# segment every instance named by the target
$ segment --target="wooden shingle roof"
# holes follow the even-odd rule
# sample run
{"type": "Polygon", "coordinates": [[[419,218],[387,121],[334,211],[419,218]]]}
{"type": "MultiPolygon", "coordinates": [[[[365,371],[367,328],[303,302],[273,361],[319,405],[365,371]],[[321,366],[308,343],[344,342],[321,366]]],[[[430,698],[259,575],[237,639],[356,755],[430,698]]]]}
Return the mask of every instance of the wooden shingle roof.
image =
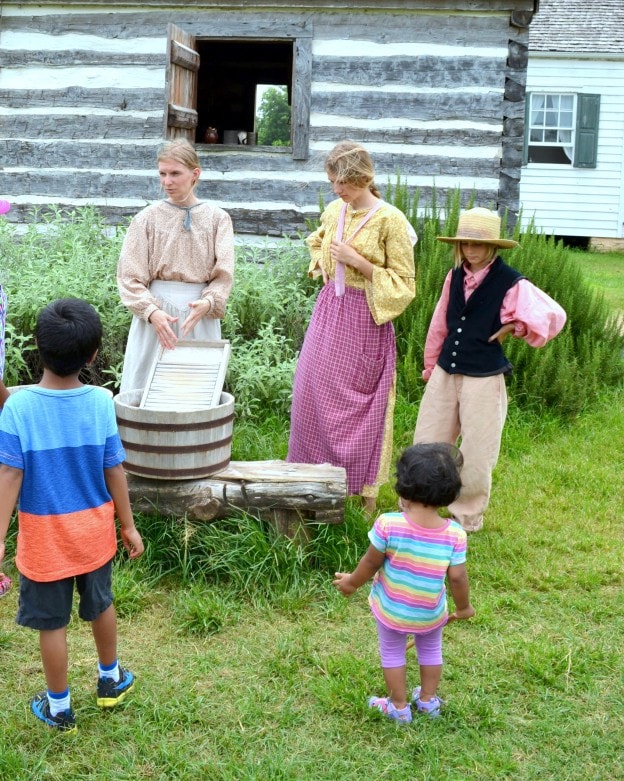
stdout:
{"type": "Polygon", "coordinates": [[[624,54],[624,0],[540,0],[538,10],[531,23],[529,30],[530,52],[564,52],[618,54],[624,54]]]}

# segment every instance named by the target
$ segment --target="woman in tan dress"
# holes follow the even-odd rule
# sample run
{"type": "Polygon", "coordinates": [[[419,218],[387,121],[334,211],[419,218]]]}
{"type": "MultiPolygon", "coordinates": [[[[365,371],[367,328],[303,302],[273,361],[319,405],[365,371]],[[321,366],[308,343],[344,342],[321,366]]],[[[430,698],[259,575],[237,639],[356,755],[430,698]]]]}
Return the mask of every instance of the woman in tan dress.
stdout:
{"type": "Polygon", "coordinates": [[[195,148],[183,138],[163,144],[158,154],[158,167],[161,184],[167,198],[143,209],[131,221],[124,240],[118,265],[117,280],[122,303],[132,312],[133,317],[128,338],[120,387],[121,392],[144,388],[159,345],[173,350],[179,338],[207,340],[221,339],[220,324],[232,286],[234,269],[234,238],[231,217],[221,208],[198,199],[195,190],[201,171],[195,148]]]}

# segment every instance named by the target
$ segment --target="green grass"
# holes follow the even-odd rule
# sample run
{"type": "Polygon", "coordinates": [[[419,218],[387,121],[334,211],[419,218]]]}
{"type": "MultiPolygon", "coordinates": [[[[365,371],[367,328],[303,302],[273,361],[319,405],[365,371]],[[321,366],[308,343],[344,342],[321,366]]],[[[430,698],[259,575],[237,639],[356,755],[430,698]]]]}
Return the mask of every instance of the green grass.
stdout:
{"type": "Polygon", "coordinates": [[[606,253],[599,253],[572,251],[579,261],[584,274],[593,286],[603,291],[606,301],[615,309],[624,312],[624,254],[612,252],[606,253]]]}
{"type": "MultiPolygon", "coordinates": [[[[0,604],[0,657],[2,661],[3,728],[0,732],[0,781],[84,781],[88,779],[122,781],[340,781],[401,778],[434,781],[624,781],[624,660],[622,467],[624,463],[624,387],[605,391],[575,419],[565,423],[553,415],[521,412],[512,401],[484,530],[469,537],[469,569],[476,619],[451,625],[445,633],[445,665],[440,694],[448,701],[443,717],[435,721],[419,718],[407,729],[386,721],[366,708],[367,695],[384,693],[375,632],[367,603],[367,587],[347,601],[330,586],[333,571],[352,567],[366,547],[368,525],[355,501],[348,501],[345,524],[320,528],[313,543],[303,551],[250,517],[197,526],[152,518],[137,519],[148,545],[145,557],[131,564],[121,553],[114,572],[121,662],[137,673],[137,689],[119,709],[101,713],[95,705],[96,658],[89,628],[75,616],[69,628],[70,680],[79,729],[76,736],[53,735],[29,714],[29,697],[45,686],[36,633],[16,627],[17,587],[0,604]]],[[[235,427],[234,459],[283,458],[288,437],[278,416],[255,428],[248,420],[235,427]]],[[[582,257],[585,275],[604,289],[613,308],[622,308],[621,256],[582,257]]],[[[397,452],[410,442],[417,409],[400,398],[397,403],[395,445],[397,452]]],[[[395,495],[388,484],[379,495],[383,510],[395,506],[395,495]]],[[[15,531],[12,527],[5,569],[12,575],[15,531]]],[[[410,685],[416,684],[417,666],[412,654],[408,667],[410,685]]]]}
{"type": "MultiPolygon", "coordinates": [[[[609,393],[573,424],[563,427],[546,418],[529,418],[512,409],[484,531],[470,537],[469,566],[476,619],[450,627],[445,634],[445,667],[441,692],[448,702],[444,717],[435,722],[419,719],[408,729],[388,723],[366,709],[366,696],[384,691],[374,629],[363,590],[347,601],[329,587],[335,550],[351,566],[365,545],[366,524],[351,504],[346,524],[329,529],[320,569],[299,561],[300,579],[294,577],[297,550],[286,545],[279,550],[253,542],[255,560],[251,558],[249,536],[260,531],[242,523],[231,546],[211,536],[212,555],[246,556],[250,569],[262,570],[258,578],[211,579],[210,560],[204,561],[205,584],[169,577],[137,590],[129,587],[133,580],[150,583],[147,564],[120,562],[117,574],[121,660],[138,674],[136,692],[117,712],[100,713],[94,703],[95,658],[89,630],[76,619],[69,628],[72,694],[80,729],[74,738],[48,734],[28,713],[28,698],[44,684],[35,634],[12,626],[17,600],[16,589],[0,603],[4,727],[0,741],[0,779],[219,779],[313,779],[410,778],[443,780],[624,779],[621,739],[624,719],[623,603],[621,478],[624,459],[624,390],[609,393]]],[[[166,554],[158,549],[149,553],[152,567],[166,554]]],[[[414,657],[409,662],[410,684],[417,683],[414,657]]],[[[173,536],[165,538],[169,550],[177,546],[173,536]]]]}

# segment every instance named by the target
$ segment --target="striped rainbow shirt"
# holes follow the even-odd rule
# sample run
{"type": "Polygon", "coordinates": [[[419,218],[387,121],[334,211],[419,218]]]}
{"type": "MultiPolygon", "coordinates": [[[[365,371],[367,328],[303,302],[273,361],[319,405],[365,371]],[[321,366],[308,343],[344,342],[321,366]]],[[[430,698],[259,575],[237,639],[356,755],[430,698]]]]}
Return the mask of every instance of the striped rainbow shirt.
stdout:
{"type": "Polygon", "coordinates": [[[385,554],[385,561],[373,580],[369,601],[374,616],[387,628],[408,633],[426,633],[444,625],[448,617],[445,582],[445,577],[449,567],[466,562],[467,534],[458,523],[450,519],[440,528],[430,529],[414,524],[401,512],[381,514],[368,534],[371,543],[376,549],[385,554]]]}

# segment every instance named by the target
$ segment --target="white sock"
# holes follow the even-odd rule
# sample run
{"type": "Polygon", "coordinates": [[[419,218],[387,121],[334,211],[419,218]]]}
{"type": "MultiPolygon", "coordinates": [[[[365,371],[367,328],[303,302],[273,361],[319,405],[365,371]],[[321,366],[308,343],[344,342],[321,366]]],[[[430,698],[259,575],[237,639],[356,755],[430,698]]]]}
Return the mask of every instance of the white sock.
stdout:
{"type": "Polygon", "coordinates": [[[50,707],[50,712],[53,717],[65,711],[70,709],[70,693],[68,687],[64,692],[58,693],[47,691],[48,702],[50,707]]]}
{"type": "Polygon", "coordinates": [[[118,661],[117,659],[113,664],[108,666],[103,665],[98,661],[98,673],[100,678],[109,678],[117,682],[119,681],[120,677],[118,661]]]}

